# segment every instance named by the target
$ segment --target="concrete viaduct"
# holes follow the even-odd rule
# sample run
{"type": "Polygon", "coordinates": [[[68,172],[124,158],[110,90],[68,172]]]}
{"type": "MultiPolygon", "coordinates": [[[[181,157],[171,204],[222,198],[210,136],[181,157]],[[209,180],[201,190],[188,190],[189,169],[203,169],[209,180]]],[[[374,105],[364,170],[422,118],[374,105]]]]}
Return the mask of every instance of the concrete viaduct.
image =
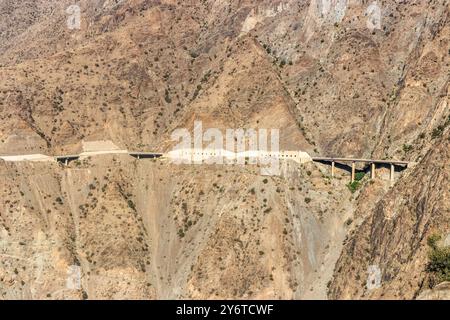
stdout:
{"type": "MultiPolygon", "coordinates": [[[[390,168],[390,178],[391,184],[394,180],[394,174],[397,168],[400,171],[405,169],[412,165],[412,162],[393,160],[384,160],[353,158],[325,157],[311,157],[306,153],[299,151],[280,151],[282,152],[268,153],[266,152],[258,155],[265,157],[275,157],[281,160],[291,160],[300,163],[310,162],[312,161],[331,165],[331,176],[334,177],[337,166],[346,167],[351,166],[351,182],[354,182],[356,178],[356,164],[359,163],[370,165],[370,175],[371,179],[376,179],[376,167],[378,166],[390,168]]],[[[167,154],[155,152],[130,152],[126,150],[108,150],[110,151],[84,152],[80,154],[55,156],[53,157],[42,155],[28,155],[0,156],[0,159],[7,161],[55,161],[67,165],[72,161],[91,156],[106,154],[127,154],[137,159],[175,158],[187,152],[183,151],[174,154],[170,152],[167,154]]],[[[215,156],[217,152],[200,152],[203,157],[215,156]]],[[[247,151],[241,155],[237,152],[235,156],[259,156],[255,154],[250,155],[247,151]]],[[[198,150],[188,150],[193,157],[198,153],[198,150]]]]}
{"type": "MultiPolygon", "coordinates": [[[[164,153],[146,152],[126,152],[129,155],[139,160],[140,159],[154,159],[163,157],[164,153]]],[[[54,158],[57,162],[62,163],[66,165],[71,161],[78,160],[82,157],[86,157],[94,154],[87,155],[85,154],[81,154],[79,155],[67,155],[55,156],[54,158]]],[[[108,154],[113,154],[117,152],[111,152],[108,154]]],[[[120,152],[120,153],[124,153],[125,152],[120,152]]],[[[103,153],[101,154],[105,154],[107,153],[103,153]]]]}
{"type": "Polygon", "coordinates": [[[337,163],[351,164],[351,182],[355,182],[356,170],[356,164],[359,163],[370,164],[370,171],[371,179],[376,179],[376,166],[389,166],[390,170],[390,180],[392,184],[394,180],[395,169],[399,167],[405,169],[412,164],[411,162],[392,160],[381,160],[369,159],[347,158],[318,157],[312,157],[312,161],[323,163],[327,163],[331,164],[331,176],[334,177],[335,175],[335,168],[337,163]]]}

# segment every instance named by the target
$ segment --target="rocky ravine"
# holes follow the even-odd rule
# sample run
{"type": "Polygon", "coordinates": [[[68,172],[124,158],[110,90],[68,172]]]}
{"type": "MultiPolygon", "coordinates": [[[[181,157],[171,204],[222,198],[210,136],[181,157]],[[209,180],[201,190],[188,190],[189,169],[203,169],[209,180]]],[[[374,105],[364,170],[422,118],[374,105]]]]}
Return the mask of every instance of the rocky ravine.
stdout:
{"type": "Polygon", "coordinates": [[[336,266],[335,273],[330,292],[331,298],[364,298],[411,299],[416,298],[422,290],[429,289],[435,285],[426,271],[426,266],[430,249],[427,245],[428,238],[434,234],[438,234],[445,238],[450,237],[449,229],[450,225],[450,191],[449,187],[450,161],[450,130],[447,129],[446,134],[436,141],[435,148],[429,151],[419,165],[408,175],[399,181],[393,189],[367,214],[367,218],[348,240],[341,256],[336,266]],[[381,280],[381,286],[373,290],[367,290],[366,282],[369,266],[375,266],[380,270],[381,280]]]}
{"type": "Polygon", "coordinates": [[[418,164],[400,176],[392,189],[383,178],[387,172],[379,170],[381,179],[371,183],[365,178],[360,189],[352,195],[346,186],[348,173],[339,170],[337,179],[329,179],[329,168],[314,163],[304,166],[286,165],[282,177],[262,177],[256,167],[174,166],[164,162],[136,161],[125,156],[101,156],[65,167],[48,163],[1,163],[0,240],[0,293],[2,298],[327,298],[400,298],[433,297],[428,289],[435,285],[426,269],[428,251],[427,238],[434,233],[449,234],[449,150],[450,4],[449,0],[377,1],[383,15],[379,26],[369,29],[367,11],[373,3],[358,0],[334,1],[324,9],[319,0],[253,1],[98,0],[78,2],[81,13],[81,30],[67,28],[69,0],[0,0],[0,103],[0,154],[5,155],[36,153],[48,154],[79,153],[83,141],[112,140],[120,149],[166,151],[171,147],[170,134],[178,127],[191,129],[195,120],[202,120],[204,128],[280,128],[281,149],[301,149],[313,155],[406,159],[418,164]],[[379,288],[366,290],[369,267],[375,267],[381,280],[379,288]]]}
{"type": "Polygon", "coordinates": [[[0,291],[2,298],[101,298],[279,298],[326,297],[326,285],[332,273],[332,267],[341,249],[347,226],[345,222],[352,212],[350,191],[340,182],[332,181],[315,165],[309,164],[302,168],[284,163],[282,177],[261,177],[257,167],[195,166],[179,166],[152,160],[132,160],[127,156],[99,156],[66,166],[44,163],[1,163],[2,184],[0,291]],[[77,276],[81,279],[77,288],[77,276]]]}

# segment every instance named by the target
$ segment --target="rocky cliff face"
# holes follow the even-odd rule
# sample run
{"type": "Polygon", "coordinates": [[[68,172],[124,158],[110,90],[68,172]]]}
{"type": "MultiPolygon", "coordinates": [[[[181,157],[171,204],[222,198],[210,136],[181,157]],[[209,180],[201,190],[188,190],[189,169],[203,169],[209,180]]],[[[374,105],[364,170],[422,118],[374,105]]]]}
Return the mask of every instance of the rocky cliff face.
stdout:
{"type": "Polygon", "coordinates": [[[338,1],[324,7],[328,1],[245,1],[241,3],[210,1],[179,3],[172,1],[89,1],[80,3],[80,30],[67,27],[69,1],[1,1],[2,15],[8,17],[3,23],[0,61],[2,74],[1,101],[3,151],[68,150],[83,139],[110,139],[124,146],[161,148],[174,128],[190,126],[193,118],[200,119],[215,127],[283,127],[283,143],[286,148],[299,147],[311,152],[344,155],[415,158],[402,149],[403,145],[422,145],[421,133],[430,133],[437,125],[448,107],[442,100],[447,95],[449,62],[448,1],[380,3],[381,21],[373,21],[370,4],[362,1],[338,1]]]}
{"type": "Polygon", "coordinates": [[[330,296],[334,298],[366,298],[409,299],[416,298],[422,290],[429,289],[435,285],[430,279],[430,274],[426,272],[430,248],[427,244],[429,238],[436,233],[446,238],[449,234],[449,222],[450,215],[448,182],[450,165],[449,154],[449,129],[435,144],[435,147],[427,153],[419,165],[401,180],[376,204],[375,208],[366,213],[366,219],[347,240],[342,254],[336,266],[334,280],[331,285],[330,296]],[[372,280],[379,282],[373,285],[367,282],[372,280]],[[368,277],[371,272],[374,277],[368,277]]]}
{"type": "Polygon", "coordinates": [[[171,146],[170,135],[176,127],[192,129],[195,120],[202,120],[204,128],[280,128],[280,149],[302,149],[312,155],[406,159],[418,164],[400,175],[392,188],[382,179],[386,172],[379,170],[380,179],[372,183],[363,180],[362,188],[352,195],[345,185],[348,173],[338,169],[337,179],[330,179],[328,168],[317,163],[304,166],[285,165],[282,176],[264,180],[255,167],[179,166],[105,156],[67,167],[42,163],[1,163],[2,193],[0,210],[0,292],[4,298],[161,298],[184,297],[207,298],[325,298],[328,283],[330,298],[413,298],[432,285],[425,269],[427,261],[427,237],[434,233],[448,234],[450,25],[449,0],[382,1],[342,0],[231,1],[101,0],[78,2],[80,26],[69,25],[78,12],[71,0],[0,1],[0,119],[0,154],[46,153],[51,154],[80,152],[83,141],[110,140],[122,148],[138,151],[168,151],[171,146]],[[382,282],[375,289],[367,290],[367,273],[370,268],[382,282]]]}
{"type": "Polygon", "coordinates": [[[341,183],[329,183],[315,166],[307,167],[309,175],[295,165],[284,163],[281,177],[261,177],[257,166],[225,168],[221,166],[179,166],[152,160],[131,160],[126,156],[102,156],[71,163],[68,167],[36,163],[1,163],[2,189],[0,261],[1,298],[53,299],[62,298],[203,298],[296,298],[312,296],[325,298],[326,294],[326,279],[332,275],[332,265],[327,262],[337,260],[345,234],[344,222],[351,214],[350,200],[342,201],[341,194],[351,195],[341,183]]]}

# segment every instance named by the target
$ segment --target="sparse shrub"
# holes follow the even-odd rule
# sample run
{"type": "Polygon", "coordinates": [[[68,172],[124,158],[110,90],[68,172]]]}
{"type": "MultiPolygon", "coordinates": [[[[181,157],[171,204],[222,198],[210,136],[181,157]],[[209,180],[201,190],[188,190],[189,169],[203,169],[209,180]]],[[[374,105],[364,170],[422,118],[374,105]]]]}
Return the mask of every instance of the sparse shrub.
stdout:
{"type": "Polygon", "coordinates": [[[190,51],[189,54],[193,59],[195,59],[200,55],[194,51],[190,51]]]}
{"type": "Polygon", "coordinates": [[[427,244],[433,249],[435,249],[439,240],[441,240],[441,236],[438,234],[435,233],[430,236],[429,236],[427,240],[427,244]]]}
{"type": "Polygon", "coordinates": [[[164,98],[166,102],[166,103],[170,104],[172,101],[172,100],[170,96],[169,90],[167,88],[165,91],[165,94],[164,98]]]}
{"type": "Polygon", "coordinates": [[[426,269],[431,275],[431,280],[432,286],[446,281],[450,281],[450,247],[440,247],[437,242],[441,239],[440,235],[434,234],[428,238],[428,245],[430,246],[431,250],[429,254],[429,261],[427,265],[426,269]]]}
{"type": "Polygon", "coordinates": [[[355,175],[355,179],[356,181],[360,181],[365,177],[365,173],[363,172],[357,172],[355,175]]]}
{"type": "Polygon", "coordinates": [[[408,144],[404,144],[403,147],[403,151],[406,153],[410,152],[413,148],[413,146],[408,144]]]}
{"type": "Polygon", "coordinates": [[[272,211],[272,208],[270,207],[264,210],[265,215],[266,214],[272,211]]]}
{"type": "Polygon", "coordinates": [[[82,298],[83,300],[87,300],[88,298],[88,294],[83,290],[82,294],[82,298]]]}
{"type": "Polygon", "coordinates": [[[128,206],[133,210],[135,211],[136,209],[134,202],[130,199],[127,201],[128,206]]]}
{"type": "Polygon", "coordinates": [[[442,136],[444,130],[444,126],[441,125],[439,126],[432,131],[431,138],[433,139],[440,138],[438,137],[442,136]]]}
{"type": "Polygon", "coordinates": [[[359,187],[360,186],[360,182],[356,180],[355,181],[348,184],[347,185],[347,186],[352,193],[355,193],[359,187]]]}

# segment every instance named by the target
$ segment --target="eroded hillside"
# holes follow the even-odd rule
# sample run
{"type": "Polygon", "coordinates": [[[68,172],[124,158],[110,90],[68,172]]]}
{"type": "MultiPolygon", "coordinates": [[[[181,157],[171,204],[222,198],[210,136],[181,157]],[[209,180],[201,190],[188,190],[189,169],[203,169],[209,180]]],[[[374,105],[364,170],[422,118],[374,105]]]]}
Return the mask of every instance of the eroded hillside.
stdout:
{"type": "Polygon", "coordinates": [[[389,186],[387,169],[379,169],[375,182],[364,177],[360,187],[353,195],[347,186],[349,173],[339,168],[333,180],[328,167],[320,164],[283,164],[281,176],[263,177],[255,166],[178,166],[162,161],[136,161],[125,156],[102,156],[64,167],[54,163],[1,163],[0,240],[0,293],[3,298],[323,298],[363,298],[414,298],[435,285],[426,271],[429,236],[437,232],[445,238],[449,232],[449,153],[450,4],[449,0],[382,1],[342,0],[187,1],[165,0],[84,0],[76,3],[80,9],[80,28],[68,28],[70,0],[0,0],[0,154],[68,154],[81,152],[83,141],[110,140],[121,148],[136,151],[169,151],[173,143],[169,137],[176,128],[192,129],[194,121],[203,120],[203,128],[279,128],[281,150],[303,150],[312,155],[408,160],[417,165],[396,176],[395,186],[389,186]],[[382,279],[380,288],[367,290],[367,271],[375,265],[382,279]]]}
{"type": "Polygon", "coordinates": [[[257,167],[191,166],[177,166],[158,160],[134,160],[126,156],[101,156],[64,166],[39,163],[1,163],[2,186],[0,292],[3,298],[133,298],[230,298],[298,298],[310,295],[325,298],[326,283],[332,272],[331,267],[338,256],[347,228],[345,222],[352,212],[350,191],[342,183],[330,180],[321,168],[311,165],[303,168],[290,164],[283,164],[281,177],[261,177],[257,167]],[[81,287],[67,287],[72,267],[78,272],[81,287]]]}
{"type": "Polygon", "coordinates": [[[429,239],[434,235],[438,235],[445,241],[445,245],[449,246],[450,234],[450,191],[449,187],[450,161],[449,152],[450,132],[447,128],[446,133],[435,142],[435,148],[428,152],[421,163],[408,175],[398,182],[394,188],[376,204],[375,208],[368,213],[364,222],[348,240],[335,270],[335,277],[331,287],[330,294],[331,298],[366,298],[411,299],[415,298],[424,290],[432,288],[438,284],[431,273],[427,272],[428,257],[430,252],[429,239]],[[367,289],[367,277],[369,266],[376,266],[380,271],[380,286],[371,290],[367,289]]]}

